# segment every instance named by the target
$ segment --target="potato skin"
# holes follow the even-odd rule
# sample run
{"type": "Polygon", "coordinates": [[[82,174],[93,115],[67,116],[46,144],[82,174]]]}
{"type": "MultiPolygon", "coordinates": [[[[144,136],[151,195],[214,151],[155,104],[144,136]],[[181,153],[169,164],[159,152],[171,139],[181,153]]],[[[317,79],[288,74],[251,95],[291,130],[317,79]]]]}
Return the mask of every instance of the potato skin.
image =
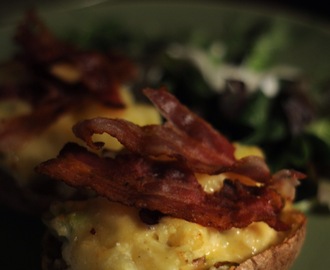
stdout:
{"type": "Polygon", "coordinates": [[[289,235],[280,243],[269,248],[245,261],[235,268],[235,270],[286,270],[290,269],[295,260],[299,254],[305,239],[306,231],[306,223],[307,225],[306,217],[302,213],[298,212],[293,212],[294,220],[293,229],[289,235]]]}

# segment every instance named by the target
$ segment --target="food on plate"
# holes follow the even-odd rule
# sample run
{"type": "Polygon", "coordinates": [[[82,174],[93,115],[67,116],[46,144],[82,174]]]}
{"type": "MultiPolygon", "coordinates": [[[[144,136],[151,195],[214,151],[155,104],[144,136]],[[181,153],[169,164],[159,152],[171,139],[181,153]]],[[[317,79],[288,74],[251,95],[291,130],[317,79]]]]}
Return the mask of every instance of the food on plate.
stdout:
{"type": "Polygon", "coordinates": [[[123,119],[99,117],[82,121],[73,126],[74,134],[85,142],[87,147],[73,143],[66,144],[57,157],[41,163],[36,169],[38,173],[62,181],[75,188],[86,188],[95,192],[88,199],[54,203],[45,219],[49,232],[46,242],[46,252],[43,263],[44,269],[230,269],[288,269],[298,255],[304,240],[306,227],[305,216],[293,208],[296,187],[305,175],[294,170],[284,169],[273,173],[269,169],[261,152],[252,149],[252,156],[248,148],[242,149],[239,144],[234,144],[210,125],[182,104],[166,89],[144,89],[144,93],[155,106],[166,120],[163,124],[138,125],[123,119]],[[107,148],[103,141],[95,140],[94,135],[104,133],[114,137],[124,146],[116,152],[107,148]],[[48,241],[58,242],[57,250],[49,249],[48,241]]]}
{"type": "MultiPolygon", "coordinates": [[[[62,185],[54,185],[49,181],[36,175],[33,168],[41,162],[54,156],[67,141],[77,141],[71,131],[72,125],[80,120],[99,116],[108,117],[120,117],[141,125],[159,123],[160,119],[159,114],[152,107],[137,101],[129,88],[136,75],[136,68],[134,62],[121,53],[110,51],[106,54],[91,50],[87,51],[61,41],[54,36],[34,11],[29,11],[16,30],[15,39],[19,49],[15,57],[0,67],[0,154],[1,178],[1,198],[17,208],[26,211],[38,211],[46,209],[50,200],[59,197],[70,198],[73,191],[62,185]]],[[[121,146],[114,140],[109,139],[109,147],[117,149],[121,146]]]]}

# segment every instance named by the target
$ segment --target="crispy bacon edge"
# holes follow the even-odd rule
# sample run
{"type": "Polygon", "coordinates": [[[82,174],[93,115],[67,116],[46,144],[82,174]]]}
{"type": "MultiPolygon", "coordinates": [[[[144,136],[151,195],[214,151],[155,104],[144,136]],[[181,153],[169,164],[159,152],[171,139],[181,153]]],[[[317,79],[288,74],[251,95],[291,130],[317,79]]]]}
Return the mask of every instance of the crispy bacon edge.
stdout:
{"type": "MultiPolygon", "coordinates": [[[[272,176],[264,160],[253,156],[241,159],[235,160],[230,142],[195,114],[190,111],[165,89],[154,90],[146,89],[145,93],[154,103],[167,120],[163,125],[140,127],[124,120],[98,118],[84,121],[77,124],[73,129],[75,134],[86,142],[88,146],[95,150],[101,147],[100,143],[92,141],[92,134],[105,132],[115,137],[125,146],[126,150],[117,154],[114,158],[101,156],[82,147],[74,144],[69,144],[62,150],[57,158],[44,162],[37,167],[38,172],[60,180],[74,187],[88,187],[111,200],[135,207],[159,211],[164,214],[183,219],[220,230],[225,230],[235,227],[243,228],[256,221],[263,221],[276,230],[286,230],[290,227],[281,220],[281,212],[285,204],[286,196],[275,189],[285,176],[291,191],[295,188],[296,181],[304,176],[294,171],[286,170],[272,176]],[[249,177],[263,184],[250,187],[242,183],[237,179],[226,179],[220,191],[210,194],[205,193],[195,177],[196,172],[213,174],[221,172],[234,172],[249,177]],[[207,152],[210,151],[210,157],[207,161],[207,152]]],[[[289,193],[284,188],[280,192],[289,193]]]]}

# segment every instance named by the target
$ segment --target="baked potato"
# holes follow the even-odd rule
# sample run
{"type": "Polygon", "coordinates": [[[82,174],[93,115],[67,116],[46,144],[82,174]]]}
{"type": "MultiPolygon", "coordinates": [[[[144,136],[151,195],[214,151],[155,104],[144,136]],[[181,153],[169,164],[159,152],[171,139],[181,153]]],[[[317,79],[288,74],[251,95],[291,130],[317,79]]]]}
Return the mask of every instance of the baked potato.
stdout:
{"type": "Polygon", "coordinates": [[[85,141],[90,149],[71,143],[66,145],[57,157],[41,163],[37,168],[38,172],[77,188],[91,188],[97,196],[81,201],[71,201],[54,204],[45,220],[53,239],[60,241],[60,255],[53,259],[46,254],[43,261],[44,269],[66,268],[71,269],[218,269],[289,269],[298,255],[305,238],[306,226],[305,216],[293,208],[296,187],[305,175],[293,170],[281,170],[275,173],[270,172],[259,148],[245,148],[231,142],[183,105],[165,89],[147,89],[143,91],[167,120],[163,125],[149,125],[142,127],[121,119],[94,118],[77,123],[73,128],[75,135],[85,141]],[[125,149],[109,155],[101,142],[92,139],[93,135],[106,133],[118,139],[125,149]]]}

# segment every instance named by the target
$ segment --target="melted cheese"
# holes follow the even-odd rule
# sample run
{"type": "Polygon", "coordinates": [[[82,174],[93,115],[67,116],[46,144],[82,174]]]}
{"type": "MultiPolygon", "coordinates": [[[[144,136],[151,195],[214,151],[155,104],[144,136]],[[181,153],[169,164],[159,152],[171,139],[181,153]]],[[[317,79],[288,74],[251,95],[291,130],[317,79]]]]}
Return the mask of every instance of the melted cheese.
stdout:
{"type": "Polygon", "coordinates": [[[232,229],[222,232],[183,220],[164,216],[156,225],[146,225],[140,220],[137,209],[110,202],[102,198],[97,198],[82,202],[71,202],[53,205],[52,212],[54,217],[47,223],[61,239],[65,239],[62,254],[64,259],[72,270],[83,270],[87,269],[102,270],[136,270],[140,269],[147,270],[178,270],[211,269],[214,264],[220,261],[227,261],[239,263],[281,240],[282,236],[262,222],[254,223],[243,229],[232,229]]]}
{"type": "MultiPolygon", "coordinates": [[[[199,174],[201,173],[195,175],[198,181],[203,188],[206,193],[213,193],[220,190],[222,186],[223,182],[226,178],[231,179],[237,179],[247,185],[257,185],[259,184],[252,179],[235,173],[228,172],[215,175],[199,174]]],[[[234,143],[235,150],[234,155],[236,159],[240,159],[244,157],[252,155],[259,156],[265,158],[263,151],[259,147],[255,146],[246,145],[239,143],[234,143]]]]}
{"type": "MultiPolygon", "coordinates": [[[[63,115],[39,136],[30,140],[18,151],[5,153],[0,161],[1,166],[17,179],[19,185],[24,186],[30,183],[31,179],[35,176],[34,167],[44,161],[56,156],[65,143],[70,142],[83,143],[75,137],[72,131],[72,126],[82,120],[97,117],[123,118],[139,125],[155,124],[159,124],[161,120],[158,112],[151,106],[143,104],[139,104],[135,102],[129,92],[123,88],[121,92],[127,106],[123,109],[119,109],[106,107],[101,104],[88,101],[75,110],[63,115]]],[[[8,118],[9,116],[27,113],[30,109],[28,105],[18,101],[12,102],[4,103],[0,107],[0,119],[8,118]]],[[[107,148],[117,150],[123,146],[115,139],[105,134],[100,135],[96,135],[94,139],[104,141],[107,148]]]]}
{"type": "Polygon", "coordinates": [[[244,157],[252,155],[259,156],[265,158],[265,154],[263,152],[259,147],[251,145],[246,145],[239,143],[234,143],[235,151],[234,156],[235,154],[236,159],[240,159],[244,157]]]}

